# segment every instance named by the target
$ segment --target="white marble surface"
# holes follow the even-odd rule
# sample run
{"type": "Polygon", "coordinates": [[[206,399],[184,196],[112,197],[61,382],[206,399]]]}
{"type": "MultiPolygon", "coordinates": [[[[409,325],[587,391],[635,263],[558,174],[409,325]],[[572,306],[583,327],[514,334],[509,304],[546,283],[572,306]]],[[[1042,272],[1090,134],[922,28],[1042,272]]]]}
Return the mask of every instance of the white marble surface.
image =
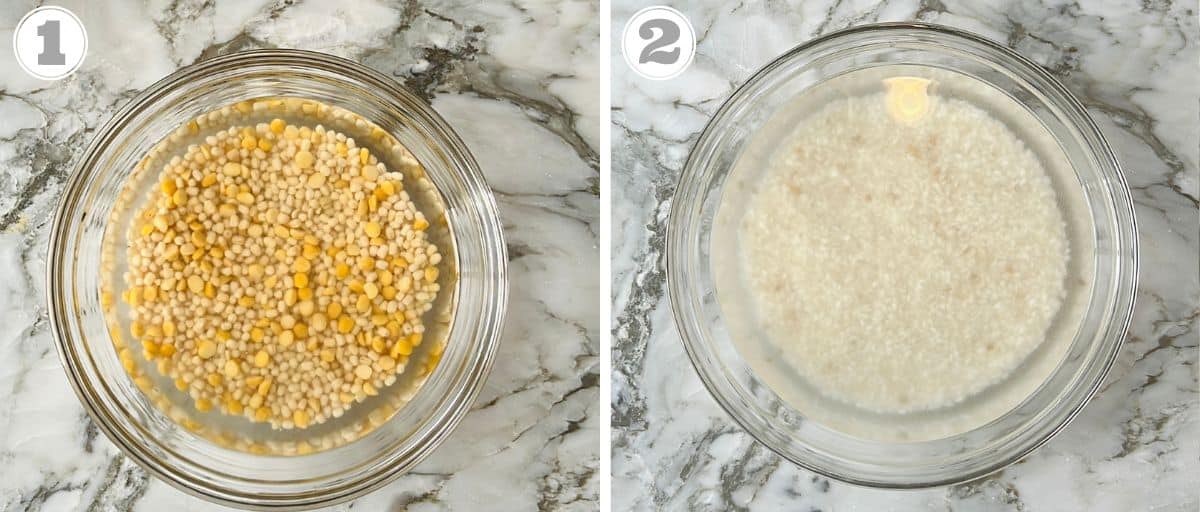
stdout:
{"type": "MultiPolygon", "coordinates": [[[[36,81],[20,71],[7,48],[0,52],[0,320],[0,490],[0,510],[176,511],[217,509],[149,477],[125,458],[91,425],[68,384],[51,341],[44,307],[44,266],[49,219],[69,168],[100,124],[137,91],[179,67],[218,54],[256,47],[293,47],[324,51],[364,62],[392,76],[422,94],[455,126],[474,152],[498,198],[509,244],[512,287],[505,333],[494,371],[475,407],[449,441],[414,472],[340,510],[594,510],[598,497],[598,139],[598,6],[585,2],[511,2],[370,1],[123,0],[108,2],[64,2],[83,20],[90,37],[90,54],[77,75],[58,83],[36,81]]],[[[0,6],[0,41],[10,41],[14,24],[37,2],[21,1],[0,6]]]]}
{"type": "MultiPolygon", "coordinates": [[[[1194,511],[1200,508],[1200,406],[1197,399],[1198,292],[1199,102],[1197,84],[1199,52],[1196,2],[1082,2],[1055,0],[999,2],[940,0],[742,2],[713,1],[671,3],[689,17],[701,37],[695,62],[683,75],[664,83],[640,79],[627,70],[617,48],[613,50],[613,247],[614,261],[613,436],[614,510],[642,510],[1003,511],[1194,511]],[[783,462],[739,430],[704,390],[681,346],[665,297],[662,248],[665,221],[681,166],[706,119],[749,74],[785,50],[817,35],[860,23],[917,19],[965,28],[1010,45],[1051,70],[1083,99],[1120,157],[1134,192],[1141,229],[1142,278],[1131,334],[1101,393],[1065,431],[1022,462],[996,475],[966,485],[911,492],[875,491],[832,482],[783,462]]],[[[624,22],[642,5],[636,1],[614,0],[611,35],[617,41],[624,22]]]]}

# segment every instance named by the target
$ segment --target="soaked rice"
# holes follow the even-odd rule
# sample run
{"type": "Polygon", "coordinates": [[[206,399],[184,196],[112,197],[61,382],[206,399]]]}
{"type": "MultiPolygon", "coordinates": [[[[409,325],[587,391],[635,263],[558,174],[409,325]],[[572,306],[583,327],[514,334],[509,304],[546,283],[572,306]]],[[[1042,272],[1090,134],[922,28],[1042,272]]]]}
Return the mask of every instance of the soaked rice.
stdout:
{"type": "Polygon", "coordinates": [[[740,237],[742,265],[761,324],[786,365],[826,395],[872,411],[899,413],[938,408],[957,403],[1006,378],[1042,341],[1063,299],[1068,250],[1064,223],[1050,181],[1036,157],[999,121],[964,101],[930,96],[928,110],[915,124],[895,121],[881,94],[837,100],[803,121],[775,154],[742,221],[740,237]]]}

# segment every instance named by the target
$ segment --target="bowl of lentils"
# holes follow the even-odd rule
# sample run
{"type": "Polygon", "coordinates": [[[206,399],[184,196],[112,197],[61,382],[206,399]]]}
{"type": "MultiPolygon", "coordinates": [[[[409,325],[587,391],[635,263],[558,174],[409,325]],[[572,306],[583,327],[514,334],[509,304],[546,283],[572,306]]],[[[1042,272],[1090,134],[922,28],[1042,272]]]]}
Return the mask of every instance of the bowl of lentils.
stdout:
{"type": "Polygon", "coordinates": [[[311,51],[263,50],[230,55],[183,68],[142,92],[100,129],[70,177],[54,220],[48,262],[48,310],[67,376],[96,424],[123,452],[159,478],[198,496],[234,506],[304,508],[330,505],[366,493],[410,469],[441,443],[463,417],[485,380],[496,352],[507,296],[506,253],[494,199],[466,145],[425,101],[377,72],[353,62],[311,51]]]}

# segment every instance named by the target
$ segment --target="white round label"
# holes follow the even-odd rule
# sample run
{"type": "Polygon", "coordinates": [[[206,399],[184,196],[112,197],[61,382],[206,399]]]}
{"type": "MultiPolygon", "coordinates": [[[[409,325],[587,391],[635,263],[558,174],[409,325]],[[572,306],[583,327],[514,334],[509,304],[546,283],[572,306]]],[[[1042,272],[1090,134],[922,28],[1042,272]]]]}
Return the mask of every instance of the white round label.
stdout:
{"type": "Polygon", "coordinates": [[[17,25],[13,35],[13,46],[17,62],[25,71],[36,78],[47,80],[56,80],[67,77],[76,70],[85,58],[88,45],[86,31],[82,23],[76,15],[65,8],[54,6],[47,6],[35,9],[24,16],[17,25]]]}
{"type": "Polygon", "coordinates": [[[642,77],[653,80],[664,80],[672,78],[683,72],[691,64],[696,48],[696,39],[694,30],[688,19],[680,12],[672,8],[664,6],[651,6],[638,11],[626,24],[623,32],[621,44],[625,60],[630,68],[642,77]]]}

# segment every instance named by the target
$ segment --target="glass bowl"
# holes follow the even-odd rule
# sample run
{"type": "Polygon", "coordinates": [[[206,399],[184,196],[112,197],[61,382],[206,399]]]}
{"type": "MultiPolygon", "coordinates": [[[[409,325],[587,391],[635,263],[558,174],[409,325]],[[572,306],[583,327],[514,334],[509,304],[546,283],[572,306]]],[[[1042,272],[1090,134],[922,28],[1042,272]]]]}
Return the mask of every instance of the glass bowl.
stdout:
{"type": "Polygon", "coordinates": [[[1027,455],[1063,428],[1097,390],[1120,348],[1130,320],[1138,269],[1136,227],[1130,194],[1114,154],[1080,102],[1045,70],[1010,50],[973,34],[918,22],[865,25],[830,34],[794,48],[756,73],[723,104],[702,132],[685,165],[669,218],[666,254],[669,295],[686,350],[707,389],[732,418],[761,443],[797,465],[846,483],[887,488],[917,488],[963,482],[997,471],[1027,455]],[[1004,123],[1038,158],[1049,176],[1064,222],[1069,247],[1065,299],[1040,346],[1006,378],[960,403],[917,413],[870,412],[829,398],[782,370],[764,351],[737,261],[739,242],[736,227],[768,158],[796,122],[832,100],[884,91],[888,78],[916,77],[941,95],[964,100],[1004,123]]]}
{"type": "Polygon", "coordinates": [[[181,69],[140,93],[99,130],[66,184],[49,243],[48,295],[51,324],[67,376],[96,425],[128,456],[152,474],[189,493],[223,504],[262,509],[311,508],[343,502],[379,487],[415,466],[445,439],[465,415],[487,378],[497,349],[507,299],[506,248],[493,197],[477,165],[459,136],[426,104],[382,74],[347,60],[313,52],[263,49],[224,56],[181,69]],[[405,184],[420,208],[435,208],[429,235],[444,248],[439,298],[425,323],[441,325],[437,341],[421,343],[409,361],[424,363],[404,378],[335,419],[306,429],[274,430],[239,418],[197,411],[167,383],[127,373],[116,350],[128,337],[128,314],[112,306],[110,285],[122,265],[123,249],[109,247],[111,238],[122,239],[132,216],[121,212],[123,200],[142,182],[173,155],[169,143],[204,134],[204,117],[220,111],[240,115],[252,125],[290,107],[296,115],[304,114],[357,138],[393,170],[406,169],[405,184]],[[405,167],[398,158],[415,159],[418,165],[405,167]],[[107,249],[115,264],[101,257],[107,249]]]}

